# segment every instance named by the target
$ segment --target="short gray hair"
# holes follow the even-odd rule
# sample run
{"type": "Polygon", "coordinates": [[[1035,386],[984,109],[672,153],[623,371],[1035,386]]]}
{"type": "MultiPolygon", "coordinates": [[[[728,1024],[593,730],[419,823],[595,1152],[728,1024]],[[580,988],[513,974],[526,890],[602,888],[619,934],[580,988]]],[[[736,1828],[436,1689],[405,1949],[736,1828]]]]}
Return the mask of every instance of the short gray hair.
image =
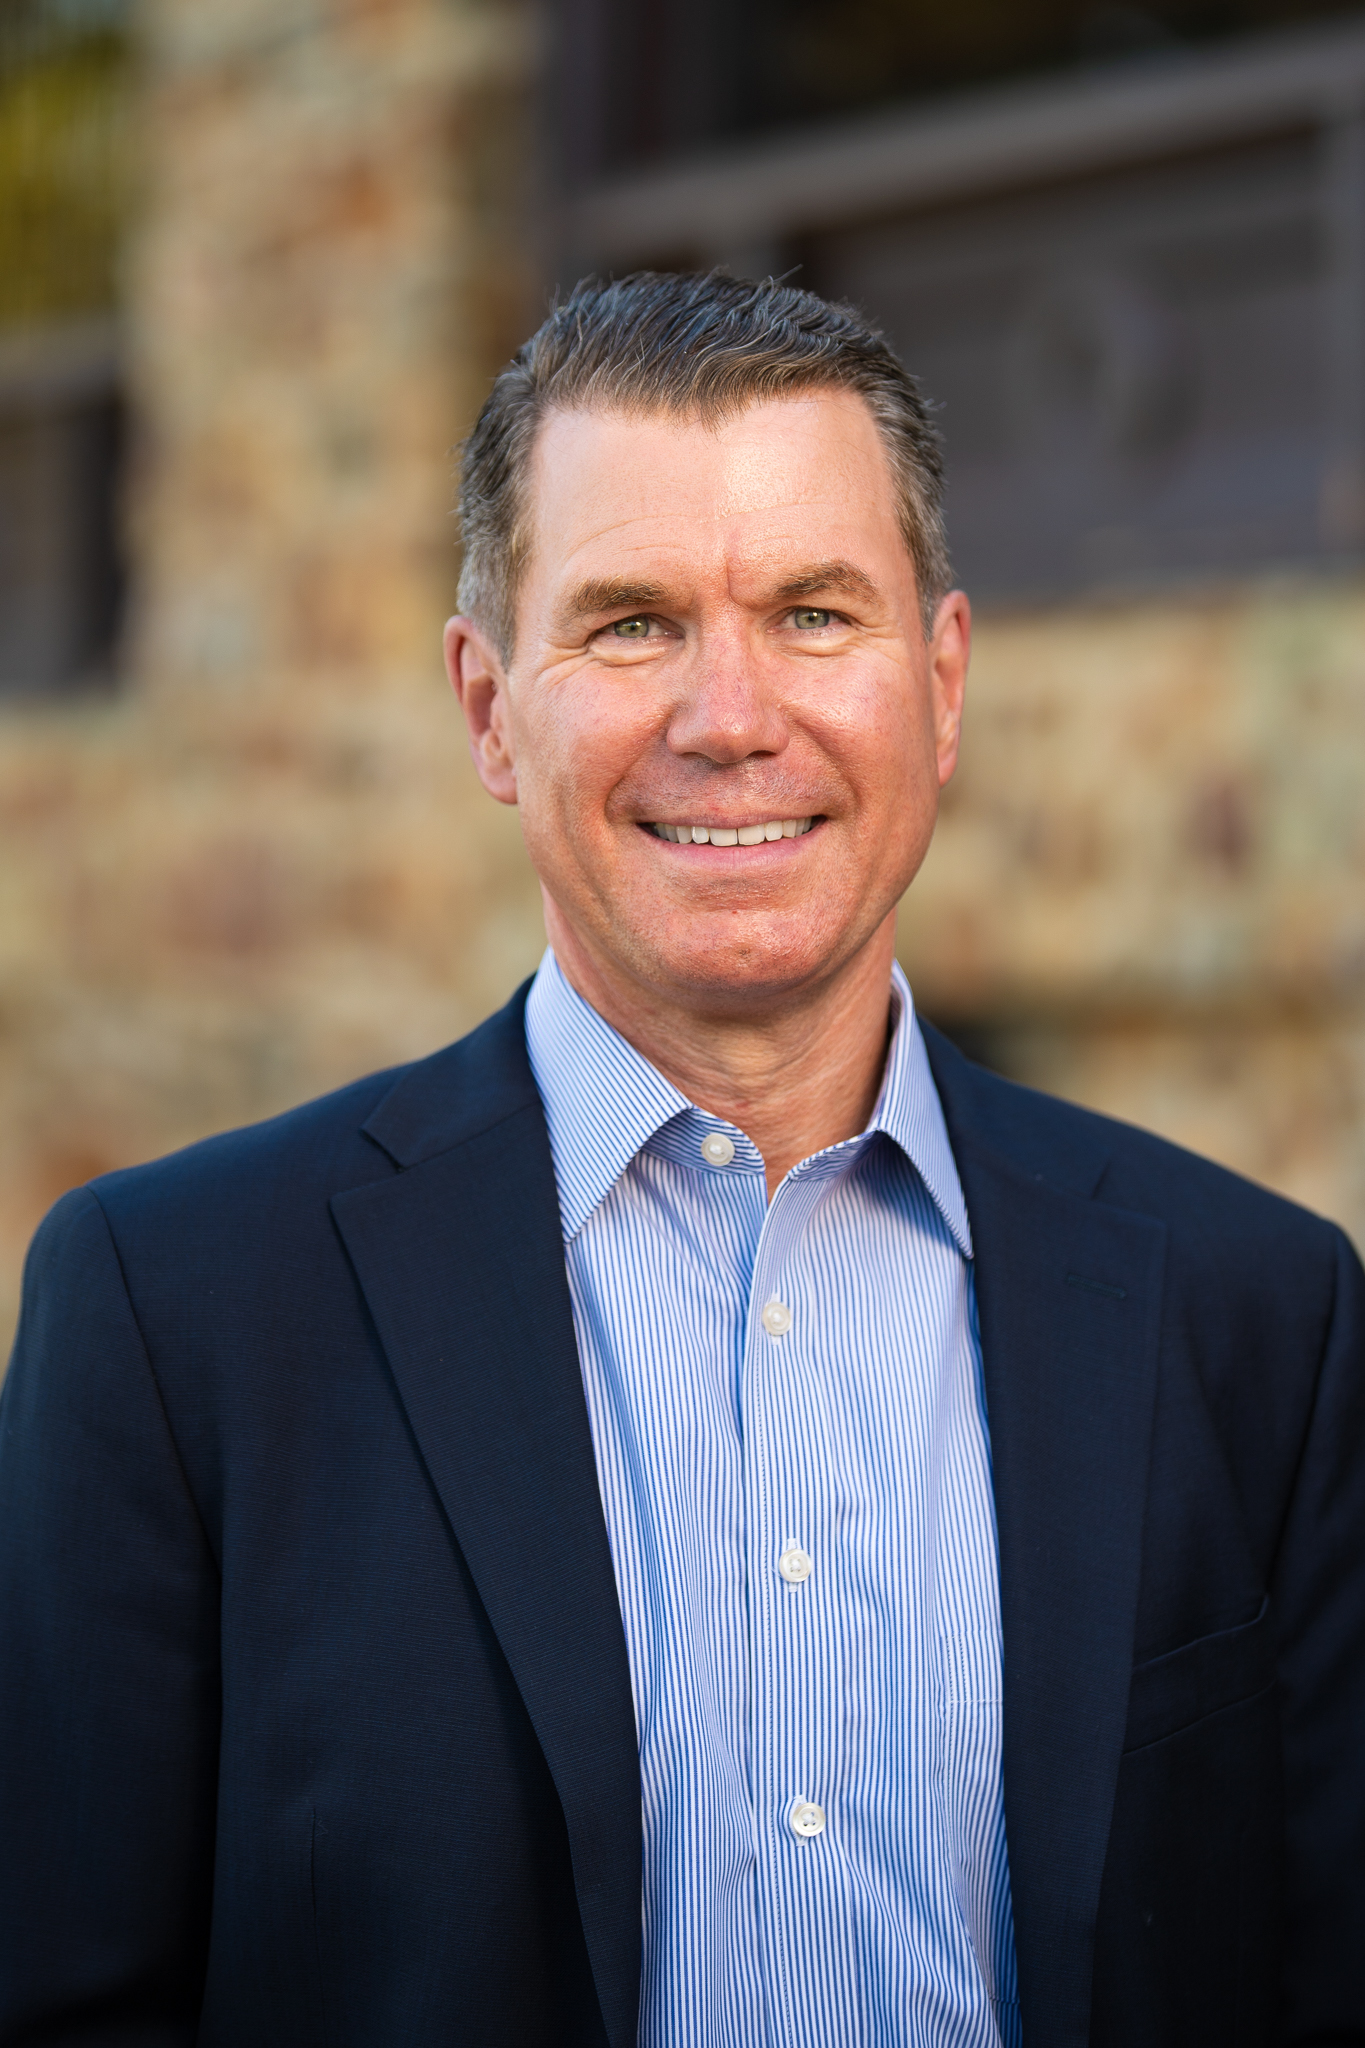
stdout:
{"type": "Polygon", "coordinates": [[[926,635],[951,576],[942,516],[943,468],[939,438],[917,385],[884,337],[849,307],[770,279],[757,283],[717,270],[690,274],[636,273],[614,282],[586,281],[554,310],[499,375],[462,453],[459,510],[464,551],[459,606],[489,633],[506,661],[512,656],[517,595],[532,543],[526,485],[539,425],[550,410],[601,409],[643,414],[662,412],[714,422],[755,402],[825,387],[856,392],[866,401],[882,438],[896,489],[900,529],[914,566],[926,635]]]}

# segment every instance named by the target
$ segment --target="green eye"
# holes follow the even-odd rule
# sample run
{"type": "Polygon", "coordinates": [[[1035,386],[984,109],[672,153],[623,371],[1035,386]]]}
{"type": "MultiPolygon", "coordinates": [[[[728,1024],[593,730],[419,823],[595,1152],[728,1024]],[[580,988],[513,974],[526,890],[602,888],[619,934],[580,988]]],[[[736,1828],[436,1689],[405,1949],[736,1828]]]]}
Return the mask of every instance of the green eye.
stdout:
{"type": "Polygon", "coordinates": [[[613,623],[611,630],[619,638],[637,640],[648,636],[650,622],[646,617],[637,616],[613,623]]]}
{"type": "Polygon", "coordinates": [[[830,611],[816,608],[799,608],[792,614],[798,630],[814,630],[822,628],[831,623],[833,615],[830,611]]]}

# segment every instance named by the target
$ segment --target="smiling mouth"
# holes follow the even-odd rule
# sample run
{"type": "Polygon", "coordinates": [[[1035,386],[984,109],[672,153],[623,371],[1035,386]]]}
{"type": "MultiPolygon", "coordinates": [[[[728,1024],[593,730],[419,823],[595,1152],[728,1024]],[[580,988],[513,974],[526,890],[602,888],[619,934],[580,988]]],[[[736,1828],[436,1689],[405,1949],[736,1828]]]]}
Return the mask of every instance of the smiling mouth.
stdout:
{"type": "Polygon", "coordinates": [[[652,822],[645,824],[644,829],[672,844],[710,844],[720,846],[755,846],[765,842],[799,837],[809,832],[818,819],[808,815],[802,818],[774,820],[734,827],[652,822]]]}

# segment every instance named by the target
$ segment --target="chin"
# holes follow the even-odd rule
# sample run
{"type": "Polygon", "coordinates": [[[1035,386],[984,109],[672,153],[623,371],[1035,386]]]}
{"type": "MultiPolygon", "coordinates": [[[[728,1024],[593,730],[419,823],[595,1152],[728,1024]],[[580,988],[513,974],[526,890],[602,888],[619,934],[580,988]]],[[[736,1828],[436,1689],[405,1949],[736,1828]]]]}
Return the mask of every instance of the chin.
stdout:
{"type": "Polygon", "coordinates": [[[724,1009],[739,1008],[788,997],[810,983],[820,981],[833,965],[835,949],[806,942],[784,944],[750,938],[723,944],[704,938],[692,943],[642,947],[637,957],[637,968],[647,983],[724,1009]]]}

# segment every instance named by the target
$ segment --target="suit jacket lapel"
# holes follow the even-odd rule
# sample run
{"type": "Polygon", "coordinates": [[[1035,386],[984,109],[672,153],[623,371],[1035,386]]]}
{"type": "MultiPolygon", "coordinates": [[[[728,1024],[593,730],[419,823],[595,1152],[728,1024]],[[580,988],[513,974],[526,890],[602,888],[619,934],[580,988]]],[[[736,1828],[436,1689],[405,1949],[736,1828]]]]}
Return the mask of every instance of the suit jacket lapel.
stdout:
{"type": "Polygon", "coordinates": [[[1007,1833],[1025,2039],[1048,2048],[1081,2048],[1088,2039],[1093,1936],[1129,1694],[1158,1342],[1164,1233],[1162,1223],[1089,1198],[1105,1164],[1102,1144],[1081,1117],[1059,1135],[1056,1109],[1031,1118],[1028,1099],[972,1069],[937,1034],[925,1033],[971,1220],[999,1538],[1004,1665],[1003,1764],[1007,1833]]]}
{"type": "Polygon", "coordinates": [[[470,1039],[410,1071],[365,1127],[404,1170],[337,1195],[332,1205],[420,1448],[534,1726],[562,1801],[586,1941],[610,2042],[617,2048],[635,2041],[639,1982],[641,1835],[638,1756],[628,1664],[575,1343],[552,1165],[544,1119],[526,1059],[520,1000],[470,1039]]]}
{"type": "MultiPolygon", "coordinates": [[[[365,1127],[402,1171],[337,1195],[332,1204],[422,1452],[539,1737],[563,1804],[588,1950],[612,2048],[633,2042],[637,2023],[640,1919],[640,1793],[629,1671],[576,1351],[548,1137],[525,1053],[520,999],[470,1038],[405,1075],[365,1127]]],[[[1039,2048],[1083,2048],[1088,2032],[1093,1933],[1128,1698],[1160,1303],[1162,1224],[1091,1199],[1105,1156],[1083,1119],[1069,1125],[968,1065],[933,1031],[925,1033],[971,1220],[999,1535],[1004,1662],[1004,1783],[1024,2033],[1039,2048]]]]}

